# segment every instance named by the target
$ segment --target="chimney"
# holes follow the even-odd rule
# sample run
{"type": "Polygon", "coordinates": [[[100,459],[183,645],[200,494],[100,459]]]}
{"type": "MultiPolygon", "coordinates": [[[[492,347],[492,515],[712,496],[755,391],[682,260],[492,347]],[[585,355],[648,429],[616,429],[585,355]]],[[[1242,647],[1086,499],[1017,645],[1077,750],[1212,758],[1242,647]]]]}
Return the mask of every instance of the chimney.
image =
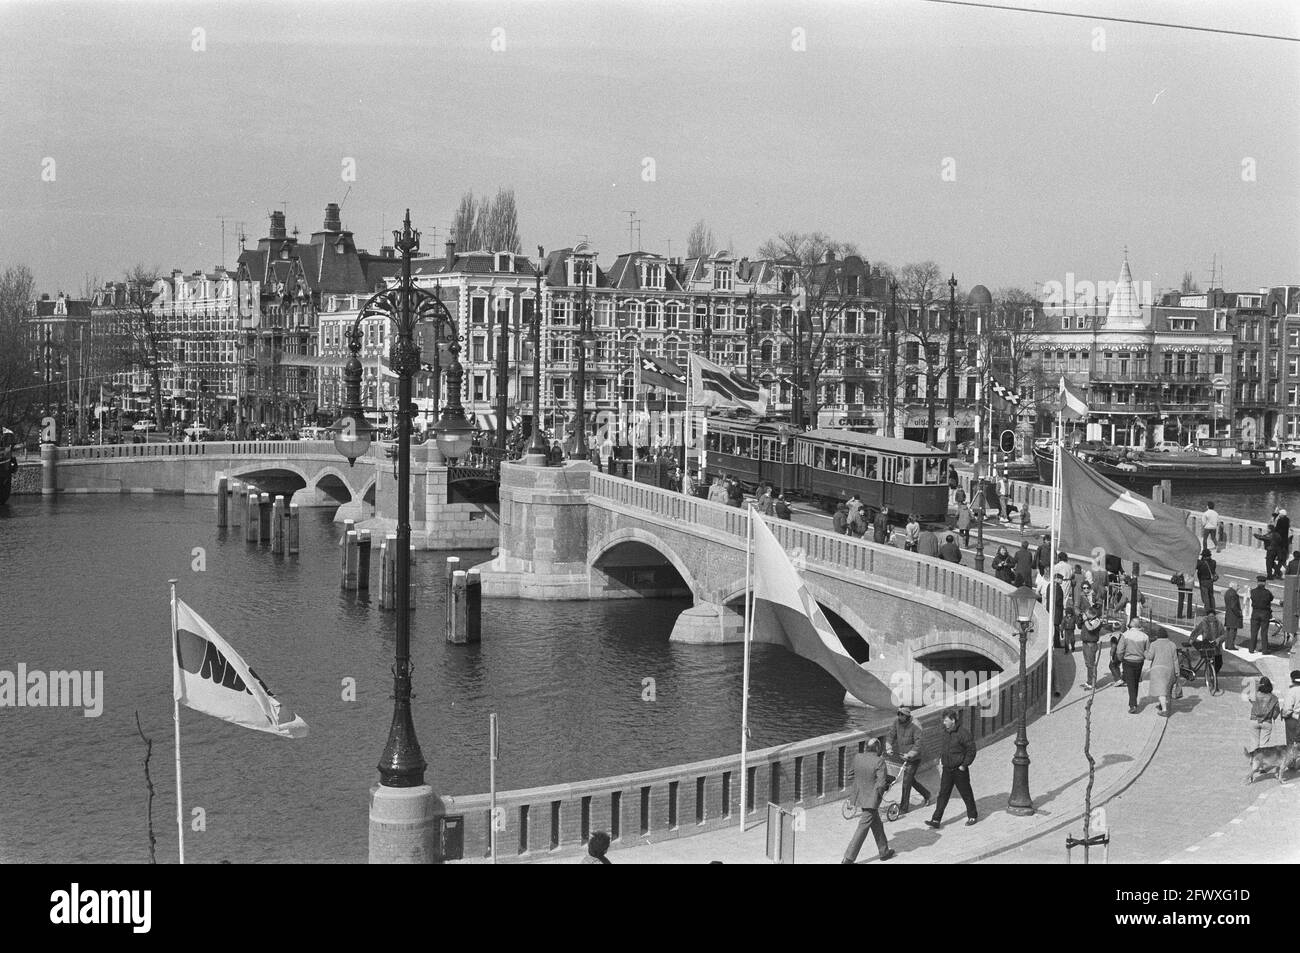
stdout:
{"type": "Polygon", "coordinates": [[[285,215],[283,211],[272,211],[270,217],[270,230],[269,237],[274,240],[278,239],[283,241],[287,236],[285,222],[285,215]]]}
{"type": "Polygon", "coordinates": [[[445,261],[444,270],[448,271],[452,270],[454,263],[456,247],[455,236],[449,236],[445,243],[445,261]]]}
{"type": "Polygon", "coordinates": [[[380,257],[387,259],[395,259],[395,247],[388,245],[383,245],[380,249],[380,257]]]}
{"type": "Polygon", "coordinates": [[[338,203],[328,203],[325,209],[325,216],[323,230],[334,232],[342,232],[341,224],[340,209],[338,203]]]}

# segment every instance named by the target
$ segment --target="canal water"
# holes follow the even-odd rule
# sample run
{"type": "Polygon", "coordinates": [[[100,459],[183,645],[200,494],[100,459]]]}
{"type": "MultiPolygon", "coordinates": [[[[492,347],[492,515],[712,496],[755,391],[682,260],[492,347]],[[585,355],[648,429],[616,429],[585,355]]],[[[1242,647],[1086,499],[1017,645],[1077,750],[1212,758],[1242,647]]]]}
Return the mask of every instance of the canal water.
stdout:
{"type": "MultiPolygon", "coordinates": [[[[61,498],[56,503],[20,495],[0,510],[0,671],[99,670],[104,678],[103,714],[89,719],[80,709],[0,708],[0,862],[146,862],[148,855],[144,744],[136,732],[135,712],[152,742],[153,818],[160,861],[175,862],[177,845],[171,689],[169,578],[178,578],[178,593],[243,655],[281,700],[310,725],[307,739],[286,740],[181,709],[187,862],[364,862],[367,851],[367,793],[390,725],[394,616],[338,589],[337,529],[328,510],[303,511],[301,556],[282,559],[215,529],[213,498],[156,496],[61,498]]],[[[667,639],[683,601],[538,602],[485,599],[481,646],[450,646],[442,639],[443,553],[417,553],[419,595],[414,615],[415,723],[435,791],[449,795],[487,791],[487,715],[498,712],[501,738],[500,789],[573,781],[731,754],[739,749],[742,648],[672,645],[667,639]]],[[[843,706],[843,689],[820,668],[776,647],[759,645],[752,664],[751,748],[886,722],[885,716],[843,706]]],[[[482,551],[458,553],[468,565],[490,558],[482,551]]]]}
{"type": "Polygon", "coordinates": [[[1274,510],[1280,507],[1285,508],[1294,521],[1300,502],[1300,493],[1290,487],[1283,489],[1236,489],[1226,490],[1222,487],[1190,486],[1174,482],[1171,500],[1174,505],[1199,512],[1204,510],[1207,502],[1214,502],[1217,512],[1223,515],[1264,522],[1268,522],[1274,510]]]}

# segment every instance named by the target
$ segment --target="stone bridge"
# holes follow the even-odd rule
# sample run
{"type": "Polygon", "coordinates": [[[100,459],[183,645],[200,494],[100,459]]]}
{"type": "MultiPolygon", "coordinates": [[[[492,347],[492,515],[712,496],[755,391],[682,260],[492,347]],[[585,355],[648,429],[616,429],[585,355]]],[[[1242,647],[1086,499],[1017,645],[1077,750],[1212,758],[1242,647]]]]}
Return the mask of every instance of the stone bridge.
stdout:
{"type": "MultiPolygon", "coordinates": [[[[546,469],[507,464],[502,467],[500,555],[482,571],[484,595],[545,599],[689,597],[694,604],[679,616],[671,637],[677,642],[720,643],[742,640],[748,514],[743,510],[600,474],[584,463],[546,469]]],[[[1013,672],[1018,665],[1019,651],[1009,586],[967,567],[771,518],[768,525],[802,571],[803,580],[852,654],[886,683],[901,670],[911,671],[911,661],[943,671],[975,667],[1013,672]]],[[[1030,664],[1040,661],[1046,650],[1044,614],[1030,640],[1030,664]]]]}
{"type": "Polygon", "coordinates": [[[382,446],[377,444],[351,468],[329,441],[235,441],[225,442],[161,443],[71,447],[43,446],[41,455],[45,474],[42,494],[143,492],[214,494],[218,477],[245,480],[304,507],[335,506],[356,502],[375,502],[377,474],[384,459],[382,446]]]}

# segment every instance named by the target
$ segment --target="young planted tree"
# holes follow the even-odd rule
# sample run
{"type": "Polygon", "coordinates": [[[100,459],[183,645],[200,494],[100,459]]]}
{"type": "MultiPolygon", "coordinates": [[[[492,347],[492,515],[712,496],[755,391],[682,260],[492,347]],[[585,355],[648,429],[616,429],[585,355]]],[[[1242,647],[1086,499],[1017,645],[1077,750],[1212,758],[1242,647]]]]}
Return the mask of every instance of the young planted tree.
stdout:
{"type": "MultiPolygon", "coordinates": [[[[815,423],[820,405],[819,383],[823,373],[841,360],[843,345],[842,336],[835,333],[841,326],[844,312],[857,303],[868,293],[867,274],[850,274],[854,267],[845,258],[858,256],[857,245],[832,239],[823,233],[783,232],[763,243],[757,253],[759,258],[777,261],[794,272],[794,287],[800,294],[801,307],[791,308],[791,318],[779,320],[779,332],[791,343],[798,358],[795,374],[796,388],[801,390],[807,402],[802,414],[815,423]],[[850,279],[858,277],[859,290],[850,294],[850,279]]],[[[802,420],[795,420],[796,426],[802,426],[802,420]]]]}

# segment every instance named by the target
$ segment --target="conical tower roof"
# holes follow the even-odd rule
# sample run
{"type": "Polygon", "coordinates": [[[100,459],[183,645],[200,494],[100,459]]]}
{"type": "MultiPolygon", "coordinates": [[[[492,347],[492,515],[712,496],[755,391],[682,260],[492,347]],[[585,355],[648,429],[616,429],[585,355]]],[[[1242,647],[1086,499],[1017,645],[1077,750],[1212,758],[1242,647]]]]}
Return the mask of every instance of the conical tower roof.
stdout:
{"type": "Polygon", "coordinates": [[[1141,326],[1142,322],[1141,303],[1135,288],[1128,260],[1125,256],[1117,285],[1109,303],[1106,321],[1106,325],[1110,327],[1141,326]]]}

